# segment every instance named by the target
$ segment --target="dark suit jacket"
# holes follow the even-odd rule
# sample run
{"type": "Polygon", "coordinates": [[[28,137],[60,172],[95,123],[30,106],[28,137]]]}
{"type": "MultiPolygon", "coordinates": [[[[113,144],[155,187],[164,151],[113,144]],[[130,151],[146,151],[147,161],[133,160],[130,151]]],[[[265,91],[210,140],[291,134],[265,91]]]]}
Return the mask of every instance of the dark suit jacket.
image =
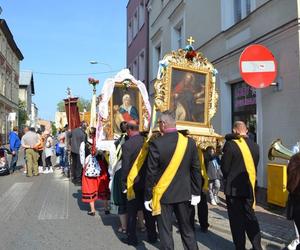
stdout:
{"type": "MultiPolygon", "coordinates": [[[[144,141],[144,137],[141,135],[134,135],[136,136],[129,137],[129,138],[122,146],[122,174],[121,172],[122,178],[122,191],[126,190],[127,188],[127,178],[130,171],[143,145],[144,141]]],[[[144,188],[145,178],[145,166],[146,160],[134,181],[134,191],[137,192],[143,192],[144,188]]]]}
{"type": "MultiPolygon", "coordinates": [[[[171,183],[161,198],[161,203],[167,204],[183,202],[190,200],[192,194],[200,196],[202,187],[202,176],[201,176],[199,159],[196,145],[193,139],[188,138],[188,144],[182,161],[175,176],[174,177],[171,183]]],[[[160,178],[167,167],[175,151],[178,139],[178,132],[171,132],[173,133],[168,133],[154,140],[150,145],[147,165],[147,169],[145,189],[145,200],[152,200],[152,192],[153,188],[160,178]]]]}
{"type": "MultiPolygon", "coordinates": [[[[221,161],[221,168],[223,175],[224,180],[225,194],[230,196],[251,198],[253,197],[251,184],[249,178],[243,158],[242,154],[237,144],[233,140],[238,138],[238,136],[234,134],[230,134],[225,136],[226,142],[223,149],[223,155],[221,161]]],[[[244,138],[251,152],[254,162],[256,170],[259,160],[259,148],[257,144],[252,140],[248,138],[244,138]]]]}
{"type": "Polygon", "coordinates": [[[82,142],[87,140],[87,136],[83,129],[79,127],[71,131],[70,135],[71,143],[71,152],[74,153],[79,154],[79,151],[80,145],[82,142]]]}

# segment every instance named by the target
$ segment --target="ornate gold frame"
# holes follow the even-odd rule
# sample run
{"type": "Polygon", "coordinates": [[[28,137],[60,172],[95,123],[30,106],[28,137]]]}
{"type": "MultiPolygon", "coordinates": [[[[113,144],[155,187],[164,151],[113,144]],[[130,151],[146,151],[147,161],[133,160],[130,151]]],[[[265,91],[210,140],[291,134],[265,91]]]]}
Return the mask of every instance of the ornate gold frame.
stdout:
{"type": "MultiPolygon", "coordinates": [[[[126,80],[122,82],[116,82],[114,87],[114,91],[117,88],[132,89],[136,90],[138,95],[138,103],[139,123],[139,127],[140,131],[144,131],[148,130],[148,127],[146,127],[143,121],[146,119],[148,120],[148,113],[144,102],[139,89],[136,85],[129,80],[126,80]]],[[[118,135],[114,133],[113,126],[113,118],[114,120],[113,113],[113,108],[114,104],[113,101],[113,97],[114,93],[113,93],[109,101],[109,114],[108,119],[105,123],[107,139],[113,139],[118,135]]]]}
{"type": "Polygon", "coordinates": [[[219,96],[216,89],[216,74],[217,72],[211,63],[200,52],[196,52],[192,58],[187,57],[188,50],[180,49],[167,54],[166,54],[161,62],[158,75],[159,76],[154,85],[155,96],[154,99],[154,103],[156,110],[162,112],[168,110],[170,107],[171,87],[172,81],[172,70],[176,69],[194,73],[206,74],[205,87],[205,102],[204,123],[185,121],[177,121],[177,129],[182,130],[188,130],[189,135],[195,139],[197,143],[201,148],[205,148],[208,146],[216,146],[219,139],[221,139],[221,136],[215,133],[211,124],[211,120],[217,111],[218,100],[219,96]]]}

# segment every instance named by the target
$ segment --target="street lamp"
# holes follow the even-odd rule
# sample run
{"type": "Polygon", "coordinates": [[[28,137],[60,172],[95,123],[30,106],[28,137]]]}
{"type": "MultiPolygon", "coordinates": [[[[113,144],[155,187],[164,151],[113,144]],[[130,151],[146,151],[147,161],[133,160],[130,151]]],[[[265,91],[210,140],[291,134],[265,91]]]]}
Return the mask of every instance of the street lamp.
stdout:
{"type": "Polygon", "coordinates": [[[105,66],[109,67],[110,71],[112,71],[112,69],[111,65],[103,62],[99,62],[94,60],[92,60],[88,63],[93,64],[98,64],[107,65],[105,66]]]}

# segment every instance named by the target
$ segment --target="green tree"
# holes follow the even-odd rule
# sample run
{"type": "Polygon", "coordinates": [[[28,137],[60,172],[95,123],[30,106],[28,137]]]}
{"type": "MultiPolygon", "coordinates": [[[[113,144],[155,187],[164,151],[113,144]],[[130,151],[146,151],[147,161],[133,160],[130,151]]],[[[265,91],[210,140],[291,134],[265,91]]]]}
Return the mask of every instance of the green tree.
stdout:
{"type": "Polygon", "coordinates": [[[26,121],[27,121],[29,117],[28,116],[26,108],[27,108],[26,103],[23,101],[19,99],[18,112],[19,113],[18,116],[18,123],[19,127],[22,127],[26,125],[26,121]]]}
{"type": "Polygon", "coordinates": [[[57,129],[54,122],[51,121],[51,125],[52,135],[56,135],[57,133],[57,129]]]}
{"type": "MultiPolygon", "coordinates": [[[[83,98],[79,98],[77,103],[78,109],[79,107],[79,112],[83,112],[84,110],[85,107],[86,109],[86,111],[90,111],[91,107],[91,101],[83,98]]],[[[61,102],[57,103],[57,111],[60,112],[65,112],[65,105],[64,101],[59,101],[61,102]]]]}

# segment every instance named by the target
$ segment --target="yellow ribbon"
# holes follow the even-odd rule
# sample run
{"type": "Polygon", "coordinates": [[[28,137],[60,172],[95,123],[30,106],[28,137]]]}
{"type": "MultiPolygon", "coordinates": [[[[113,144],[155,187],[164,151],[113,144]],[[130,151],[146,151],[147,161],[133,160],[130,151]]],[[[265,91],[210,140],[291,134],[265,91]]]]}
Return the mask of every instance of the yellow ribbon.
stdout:
{"type": "Polygon", "coordinates": [[[135,199],[135,193],[133,188],[134,184],[134,181],[138,174],[141,168],[142,167],[148,153],[148,150],[149,146],[148,142],[145,142],[142,147],[135,161],[134,162],[132,167],[128,175],[127,180],[127,200],[130,200],[135,199]]]}
{"type": "Polygon", "coordinates": [[[200,147],[199,149],[198,147],[198,153],[200,164],[200,168],[201,174],[204,180],[203,188],[201,188],[205,191],[208,191],[208,177],[205,165],[203,152],[200,147]]]}
{"type": "Polygon", "coordinates": [[[184,156],[187,146],[188,142],[188,138],[184,136],[180,133],[178,133],[178,139],[175,151],[169,164],[162,175],[157,184],[153,189],[152,208],[152,214],[153,216],[158,215],[161,213],[161,208],[160,201],[162,196],[169,186],[177,172],[184,156]]]}
{"type": "Polygon", "coordinates": [[[254,209],[256,204],[255,193],[255,187],[256,175],[256,171],[253,158],[250,150],[246,142],[243,138],[242,138],[233,141],[238,145],[238,146],[241,151],[246,168],[248,174],[252,189],[253,193],[253,203],[252,208],[254,209]]]}

